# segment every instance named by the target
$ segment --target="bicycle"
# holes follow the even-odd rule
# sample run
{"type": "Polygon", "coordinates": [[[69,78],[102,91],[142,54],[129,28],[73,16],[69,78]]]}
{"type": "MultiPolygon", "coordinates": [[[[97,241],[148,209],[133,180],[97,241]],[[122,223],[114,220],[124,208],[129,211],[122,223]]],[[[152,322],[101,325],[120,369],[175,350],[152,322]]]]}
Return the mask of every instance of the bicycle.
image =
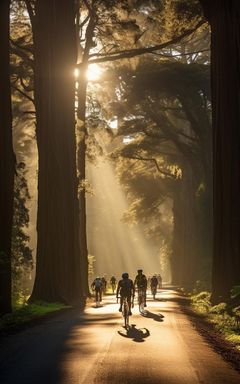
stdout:
{"type": "Polygon", "coordinates": [[[139,312],[142,313],[144,312],[145,300],[145,290],[141,288],[138,288],[138,298],[139,312]]]}
{"type": "Polygon", "coordinates": [[[153,296],[153,300],[155,300],[155,298],[157,291],[157,286],[151,286],[151,292],[153,296]]]}
{"type": "MultiPolygon", "coordinates": [[[[129,306],[128,299],[125,295],[123,298],[122,309],[122,314],[124,321],[124,325],[125,329],[128,329],[129,327],[129,314],[130,310],[129,306]]],[[[117,297],[117,301],[118,303],[118,299],[117,297]]]]}
{"type": "Polygon", "coordinates": [[[97,289],[95,289],[95,295],[96,307],[99,307],[102,299],[102,294],[101,290],[97,289]]]}
{"type": "Polygon", "coordinates": [[[116,283],[111,283],[112,289],[112,293],[114,293],[116,289],[116,283]]]}

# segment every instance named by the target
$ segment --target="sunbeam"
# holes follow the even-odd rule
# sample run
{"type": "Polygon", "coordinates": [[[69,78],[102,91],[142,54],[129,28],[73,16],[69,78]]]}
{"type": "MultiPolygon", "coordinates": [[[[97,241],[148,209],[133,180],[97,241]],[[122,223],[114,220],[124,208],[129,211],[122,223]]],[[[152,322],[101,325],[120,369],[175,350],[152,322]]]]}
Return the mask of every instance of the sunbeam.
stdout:
{"type": "Polygon", "coordinates": [[[88,177],[94,188],[94,196],[88,196],[87,200],[88,222],[88,235],[89,253],[96,257],[95,273],[100,274],[114,274],[118,275],[127,270],[131,275],[135,274],[137,269],[141,267],[148,274],[158,273],[160,268],[158,253],[158,249],[149,243],[138,226],[131,228],[122,221],[122,214],[129,207],[125,195],[120,186],[117,182],[113,167],[106,161],[99,161],[98,166],[88,165],[88,177]]]}

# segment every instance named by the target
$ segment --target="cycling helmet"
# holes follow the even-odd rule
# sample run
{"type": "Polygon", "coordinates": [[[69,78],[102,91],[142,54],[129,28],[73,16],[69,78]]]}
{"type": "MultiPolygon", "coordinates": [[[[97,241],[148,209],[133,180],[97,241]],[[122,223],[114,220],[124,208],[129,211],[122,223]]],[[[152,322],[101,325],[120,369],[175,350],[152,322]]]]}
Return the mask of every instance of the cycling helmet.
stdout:
{"type": "Polygon", "coordinates": [[[143,270],[142,269],[138,269],[137,272],[140,273],[138,272],[143,272],[143,270]]]}
{"type": "Polygon", "coordinates": [[[127,273],[123,273],[122,276],[123,280],[124,278],[128,278],[129,276],[129,274],[127,273]]]}

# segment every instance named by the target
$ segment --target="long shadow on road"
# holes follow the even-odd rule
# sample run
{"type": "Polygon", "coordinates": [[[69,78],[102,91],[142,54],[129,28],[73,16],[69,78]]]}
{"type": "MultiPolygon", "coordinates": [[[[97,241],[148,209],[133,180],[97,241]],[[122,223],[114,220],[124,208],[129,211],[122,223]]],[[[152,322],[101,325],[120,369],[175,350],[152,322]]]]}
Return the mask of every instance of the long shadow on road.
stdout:
{"type": "Polygon", "coordinates": [[[153,319],[153,320],[158,322],[162,322],[164,321],[163,318],[164,320],[164,315],[160,314],[156,314],[151,312],[147,310],[143,310],[145,311],[141,312],[141,315],[144,317],[153,319]]]}
{"type": "Polygon", "coordinates": [[[132,324],[125,332],[123,331],[118,331],[118,334],[122,336],[123,337],[132,339],[132,341],[137,342],[142,342],[146,341],[144,339],[150,336],[150,333],[148,329],[147,328],[143,328],[137,329],[135,324],[132,324]]]}
{"type": "Polygon", "coordinates": [[[64,374],[62,370],[62,363],[70,353],[76,353],[80,356],[92,355],[92,350],[91,343],[92,339],[91,330],[95,326],[102,330],[104,336],[104,328],[114,327],[118,318],[118,314],[95,314],[87,315],[76,309],[76,310],[66,313],[48,321],[20,332],[20,333],[1,340],[0,355],[0,384],[59,384],[64,382],[64,374]],[[89,333],[85,333],[89,330],[89,333]]]}

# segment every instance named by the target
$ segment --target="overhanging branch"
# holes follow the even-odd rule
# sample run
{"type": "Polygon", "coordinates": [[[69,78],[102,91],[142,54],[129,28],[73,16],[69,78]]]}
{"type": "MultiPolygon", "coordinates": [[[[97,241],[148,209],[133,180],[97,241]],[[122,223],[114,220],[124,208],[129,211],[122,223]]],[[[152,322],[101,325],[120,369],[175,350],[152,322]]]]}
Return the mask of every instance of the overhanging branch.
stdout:
{"type": "Polygon", "coordinates": [[[135,155],[133,156],[129,156],[131,155],[126,156],[121,155],[122,157],[131,159],[135,160],[146,161],[153,162],[159,173],[163,174],[163,175],[171,178],[175,178],[174,177],[171,173],[165,171],[160,168],[158,163],[156,159],[155,158],[151,158],[145,157],[135,155]]]}
{"type": "MultiPolygon", "coordinates": [[[[114,61],[125,58],[130,58],[141,55],[147,53],[151,53],[162,49],[167,47],[168,46],[175,44],[181,40],[185,37],[190,35],[194,32],[201,26],[207,22],[205,20],[201,20],[195,27],[191,29],[186,31],[181,35],[174,38],[164,43],[149,47],[140,48],[128,50],[123,51],[111,52],[107,54],[101,53],[94,53],[90,55],[89,56],[89,64],[106,62],[107,61],[114,61]]],[[[81,67],[81,64],[79,64],[79,67],[81,67]]]]}
{"type": "Polygon", "coordinates": [[[13,84],[11,84],[11,87],[26,98],[34,104],[34,99],[20,89],[16,86],[13,84]]]}

